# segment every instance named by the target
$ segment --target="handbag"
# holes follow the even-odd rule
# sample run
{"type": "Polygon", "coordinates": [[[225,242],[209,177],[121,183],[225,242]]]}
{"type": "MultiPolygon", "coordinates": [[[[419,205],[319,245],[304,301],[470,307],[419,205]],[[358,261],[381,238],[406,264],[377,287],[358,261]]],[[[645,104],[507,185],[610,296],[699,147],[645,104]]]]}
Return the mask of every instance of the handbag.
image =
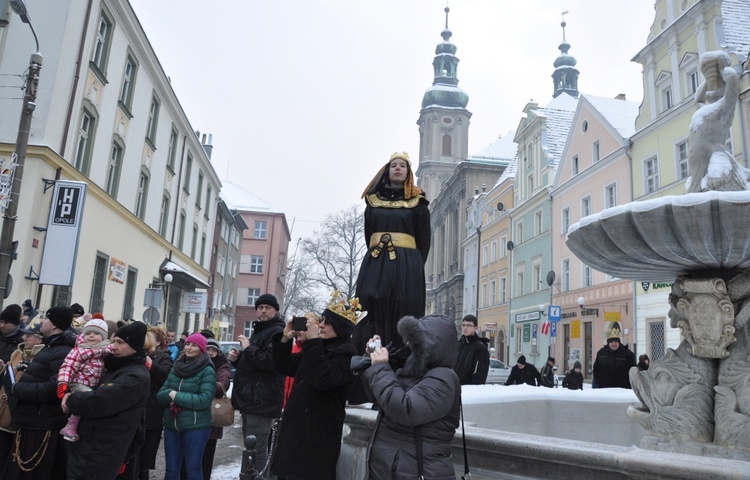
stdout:
{"type": "Polygon", "coordinates": [[[226,396],[226,391],[222,384],[221,386],[223,394],[220,398],[213,398],[211,406],[212,426],[217,427],[224,427],[234,425],[234,410],[232,406],[230,397],[226,396]]]}

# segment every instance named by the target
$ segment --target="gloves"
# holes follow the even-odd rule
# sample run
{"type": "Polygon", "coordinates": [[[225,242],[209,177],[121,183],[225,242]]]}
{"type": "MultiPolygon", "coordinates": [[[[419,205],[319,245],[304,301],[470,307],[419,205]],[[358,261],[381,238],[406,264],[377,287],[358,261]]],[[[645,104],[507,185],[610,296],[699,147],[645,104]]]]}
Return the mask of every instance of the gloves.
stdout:
{"type": "Polygon", "coordinates": [[[64,383],[59,383],[57,389],[57,398],[62,399],[67,392],[68,390],[68,384],[64,383]]]}

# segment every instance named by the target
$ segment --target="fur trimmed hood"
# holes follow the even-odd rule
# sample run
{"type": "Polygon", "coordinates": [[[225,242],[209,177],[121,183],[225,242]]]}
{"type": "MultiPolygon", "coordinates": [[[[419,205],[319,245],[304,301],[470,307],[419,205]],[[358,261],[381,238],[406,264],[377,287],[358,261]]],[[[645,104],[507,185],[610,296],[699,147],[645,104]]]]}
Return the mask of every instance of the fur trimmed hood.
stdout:
{"type": "Polygon", "coordinates": [[[399,374],[406,377],[417,377],[421,376],[430,369],[437,367],[444,367],[453,368],[457,358],[456,325],[454,321],[445,315],[429,315],[420,319],[410,316],[403,317],[398,323],[397,328],[399,333],[410,348],[411,352],[399,374]]]}

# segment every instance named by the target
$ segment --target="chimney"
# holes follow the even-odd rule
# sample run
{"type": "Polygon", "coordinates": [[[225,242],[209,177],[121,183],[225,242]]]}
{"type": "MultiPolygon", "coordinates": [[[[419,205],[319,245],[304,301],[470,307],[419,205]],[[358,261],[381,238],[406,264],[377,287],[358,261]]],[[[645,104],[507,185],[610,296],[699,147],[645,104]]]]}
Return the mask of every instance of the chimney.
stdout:
{"type": "Polygon", "coordinates": [[[626,94],[622,93],[619,93],[614,99],[621,100],[625,101],[626,99],[626,94]]]}
{"type": "Polygon", "coordinates": [[[212,134],[208,134],[208,140],[206,134],[203,134],[201,142],[204,151],[209,159],[210,160],[212,156],[212,151],[213,147],[212,142],[212,134]]]}

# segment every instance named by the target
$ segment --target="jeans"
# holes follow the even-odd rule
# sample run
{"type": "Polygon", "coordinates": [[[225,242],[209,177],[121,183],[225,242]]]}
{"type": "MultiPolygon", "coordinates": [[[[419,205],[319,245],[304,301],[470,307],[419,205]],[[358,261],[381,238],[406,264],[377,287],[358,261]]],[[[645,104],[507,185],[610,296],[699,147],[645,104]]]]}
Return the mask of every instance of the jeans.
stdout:
{"type": "Polygon", "coordinates": [[[184,457],[187,474],[189,480],[203,480],[202,467],[202,462],[203,452],[209,436],[211,428],[206,426],[205,428],[178,431],[167,428],[164,429],[164,445],[166,469],[165,480],[180,480],[180,474],[181,464],[184,457]]]}
{"type": "MultiPolygon", "coordinates": [[[[254,465],[257,473],[260,473],[264,468],[268,460],[268,444],[270,432],[274,419],[246,413],[242,413],[243,439],[248,435],[254,435],[257,441],[256,448],[256,453],[254,461],[254,465]]],[[[269,467],[261,478],[269,479],[270,465],[269,467]]]]}

